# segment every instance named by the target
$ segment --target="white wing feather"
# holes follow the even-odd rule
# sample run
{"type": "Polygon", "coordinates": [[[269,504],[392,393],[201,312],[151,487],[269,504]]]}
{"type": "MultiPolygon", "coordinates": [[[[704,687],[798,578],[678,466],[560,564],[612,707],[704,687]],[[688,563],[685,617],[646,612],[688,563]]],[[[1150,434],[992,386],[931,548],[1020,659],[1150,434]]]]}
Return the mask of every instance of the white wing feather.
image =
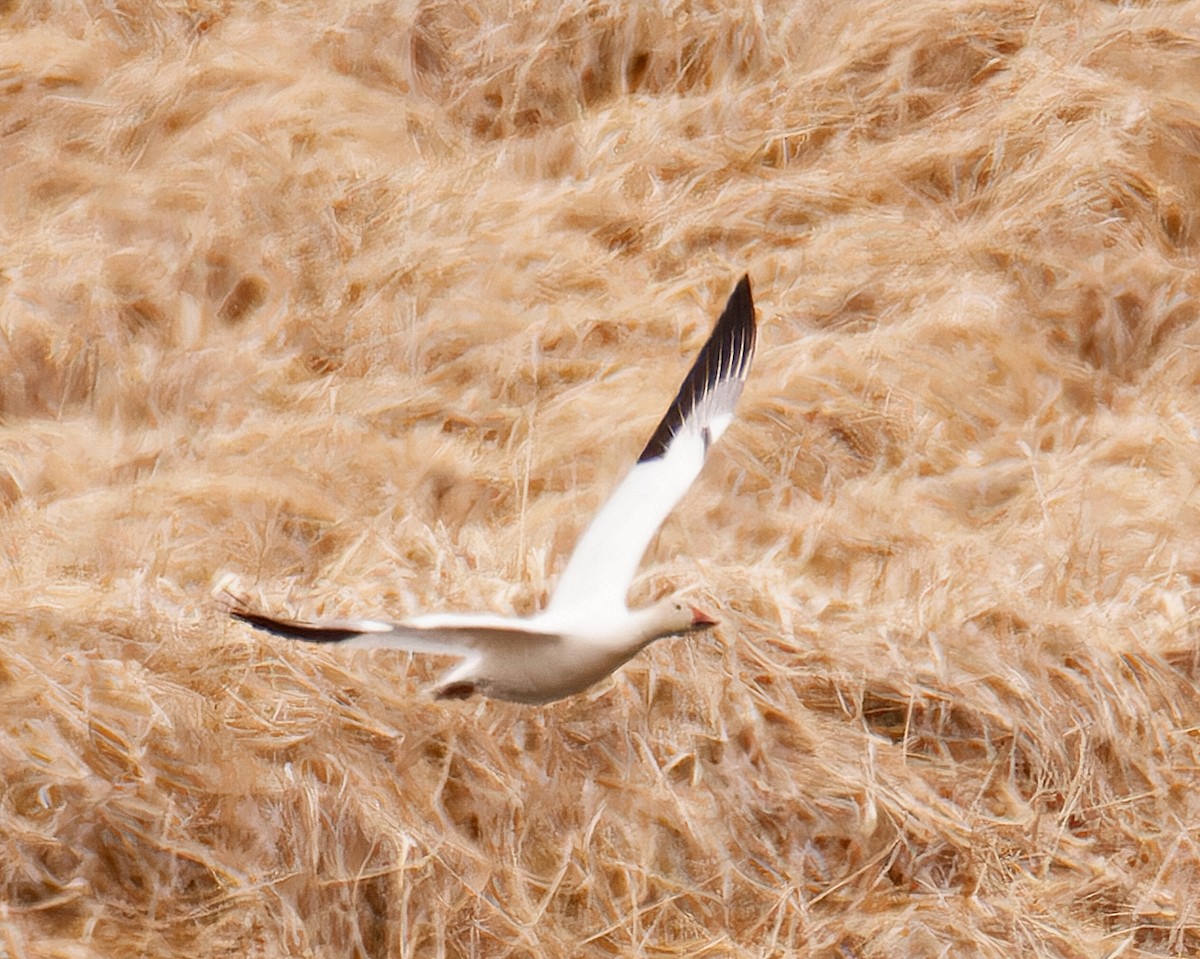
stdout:
{"type": "Polygon", "coordinates": [[[625,609],[625,597],[641,559],[658,528],[687,491],[703,466],[707,451],[732,421],[735,405],[741,393],[755,347],[754,309],[748,278],[742,277],[725,310],[635,467],[623,480],[583,534],[571,556],[544,614],[550,618],[621,614],[625,609]]]}

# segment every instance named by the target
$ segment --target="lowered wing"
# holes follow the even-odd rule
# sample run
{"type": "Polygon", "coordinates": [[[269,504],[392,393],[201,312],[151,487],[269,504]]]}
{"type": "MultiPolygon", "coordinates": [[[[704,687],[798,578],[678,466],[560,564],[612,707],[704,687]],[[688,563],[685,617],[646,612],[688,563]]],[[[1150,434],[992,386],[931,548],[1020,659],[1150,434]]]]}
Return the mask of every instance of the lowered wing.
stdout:
{"type": "Polygon", "coordinates": [[[561,637],[556,634],[525,629],[516,624],[497,624],[498,617],[479,617],[483,622],[472,622],[470,617],[455,617],[455,623],[430,625],[394,624],[381,621],[359,619],[316,623],[271,617],[249,611],[239,605],[228,610],[233,617],[261,630],[291,639],[358,649],[392,648],[415,652],[468,657],[508,644],[546,644],[559,642],[561,637]]]}

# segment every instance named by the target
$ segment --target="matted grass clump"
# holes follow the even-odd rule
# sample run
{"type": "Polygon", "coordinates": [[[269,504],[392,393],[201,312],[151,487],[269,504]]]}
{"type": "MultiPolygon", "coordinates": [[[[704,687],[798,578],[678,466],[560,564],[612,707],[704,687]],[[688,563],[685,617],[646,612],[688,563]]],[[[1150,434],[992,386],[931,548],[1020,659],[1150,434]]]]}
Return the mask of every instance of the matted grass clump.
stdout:
{"type": "Polygon", "coordinates": [[[0,4],[0,954],[33,957],[509,956],[1132,957],[1199,953],[1200,599],[1200,5],[971,2],[629,5],[625,3],[47,3],[0,4]],[[723,624],[703,638],[660,642],[587,694],[544,708],[432,701],[423,687],[446,664],[389,652],[347,654],[268,638],[226,618],[213,593],[231,582],[276,614],[400,617],[436,609],[529,613],[544,603],[577,535],[643,445],[738,276],[750,272],[760,310],[760,349],[735,423],[651,548],[631,601],[685,588],[723,624]]]}

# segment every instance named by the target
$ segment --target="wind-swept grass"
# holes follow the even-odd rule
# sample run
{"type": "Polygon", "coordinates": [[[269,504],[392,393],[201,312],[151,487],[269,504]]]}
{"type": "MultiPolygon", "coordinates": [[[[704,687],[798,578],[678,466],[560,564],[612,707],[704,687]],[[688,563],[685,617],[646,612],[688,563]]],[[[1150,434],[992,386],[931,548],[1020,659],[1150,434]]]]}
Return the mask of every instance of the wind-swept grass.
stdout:
{"type": "Polygon", "coordinates": [[[743,4],[542,3],[72,4],[0,4],[0,953],[16,956],[531,956],[1092,957],[1190,955],[1200,950],[1197,831],[1200,374],[1196,257],[1200,233],[1200,7],[976,2],[743,4]],[[224,617],[212,591],[233,580],[270,610],[397,617],[438,608],[530,612],[544,602],[578,532],[639,451],[738,276],[751,274],[762,321],[759,352],[736,422],[652,547],[632,600],[690,586],[723,626],[703,639],[657,643],[597,689],[547,708],[430,701],[421,688],[442,664],[385,653],[351,655],[269,640],[224,617]]]}

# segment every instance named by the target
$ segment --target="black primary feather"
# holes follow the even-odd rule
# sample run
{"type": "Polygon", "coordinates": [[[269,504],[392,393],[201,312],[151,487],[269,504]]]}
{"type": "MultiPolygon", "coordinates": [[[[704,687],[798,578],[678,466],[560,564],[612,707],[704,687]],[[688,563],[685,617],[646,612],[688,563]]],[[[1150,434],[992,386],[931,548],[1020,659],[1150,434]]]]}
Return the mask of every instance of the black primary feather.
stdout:
{"type": "Polygon", "coordinates": [[[241,610],[231,610],[230,614],[235,618],[271,633],[289,638],[316,643],[337,643],[362,635],[364,631],[345,628],[311,626],[289,623],[241,610]]]}
{"type": "MultiPolygon", "coordinates": [[[[704,396],[712,391],[723,381],[740,379],[744,376],[754,349],[756,334],[753,299],[748,275],[744,275],[738,283],[714,329],[682,384],[675,399],[639,457],[638,463],[659,458],[665,454],[672,440],[704,396]]],[[[710,440],[704,435],[705,449],[710,440]]]]}

